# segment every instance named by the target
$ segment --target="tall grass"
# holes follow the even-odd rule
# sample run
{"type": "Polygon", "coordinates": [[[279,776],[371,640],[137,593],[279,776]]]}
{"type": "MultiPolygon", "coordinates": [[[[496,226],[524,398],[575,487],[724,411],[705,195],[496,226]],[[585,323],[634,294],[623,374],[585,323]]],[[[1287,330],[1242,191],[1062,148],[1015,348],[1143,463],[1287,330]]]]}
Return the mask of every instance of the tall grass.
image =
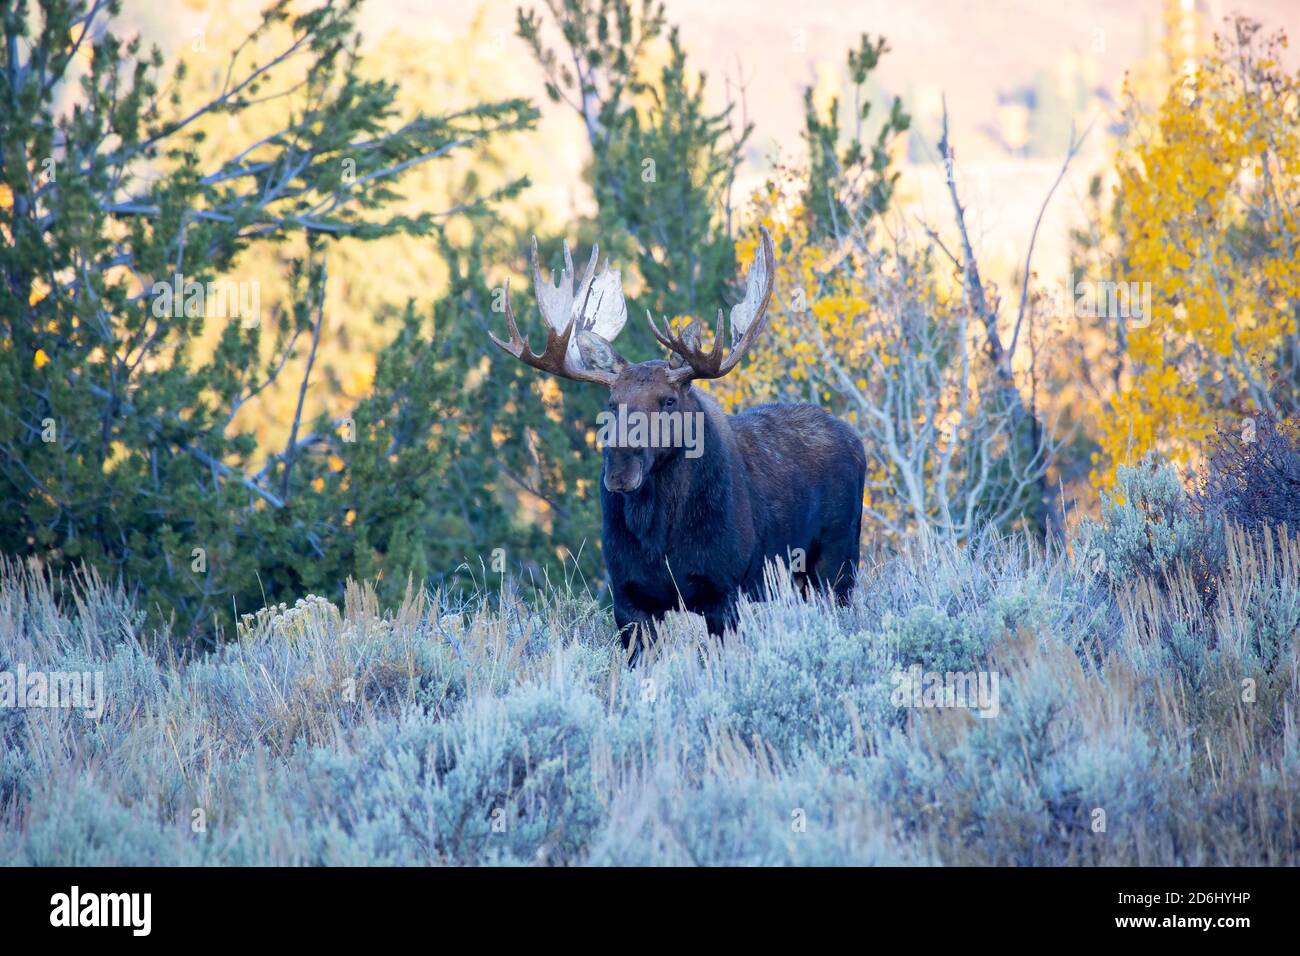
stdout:
{"type": "Polygon", "coordinates": [[[1017,539],[981,540],[958,552],[923,540],[868,570],[850,608],[800,599],[774,574],[774,600],[743,605],[737,632],[720,646],[691,615],[670,617],[663,640],[636,670],[625,668],[607,611],[563,587],[528,602],[510,594],[461,607],[414,588],[398,608],[382,609],[368,585],[349,584],[340,607],[317,596],[246,617],[237,640],[209,654],[179,655],[165,634],[146,634],[126,592],[91,575],[53,581],[39,566],[0,564],[0,670],[103,671],[109,701],[98,721],[64,708],[0,708],[0,861],[21,864],[1296,864],[1300,859],[1297,629],[1300,625],[1300,537],[1227,529],[1212,601],[1180,560],[1159,577],[1126,576],[1017,539]],[[891,698],[895,673],[917,662],[932,671],[997,671],[1000,712],[986,719],[960,708],[899,708],[891,698]]]}

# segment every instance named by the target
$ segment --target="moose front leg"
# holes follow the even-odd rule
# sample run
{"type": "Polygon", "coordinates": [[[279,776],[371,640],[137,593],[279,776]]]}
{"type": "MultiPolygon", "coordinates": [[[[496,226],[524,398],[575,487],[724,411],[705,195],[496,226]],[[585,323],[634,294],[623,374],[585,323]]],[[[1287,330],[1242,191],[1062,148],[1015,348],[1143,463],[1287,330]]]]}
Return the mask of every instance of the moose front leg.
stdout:
{"type": "Polygon", "coordinates": [[[657,638],[657,625],[663,617],[615,598],[614,615],[625,652],[629,654],[629,667],[636,665],[647,647],[657,638]]]}
{"type": "Polygon", "coordinates": [[[716,637],[721,637],[727,628],[735,626],[737,618],[737,596],[734,592],[721,598],[712,606],[702,611],[709,634],[716,637]]]}

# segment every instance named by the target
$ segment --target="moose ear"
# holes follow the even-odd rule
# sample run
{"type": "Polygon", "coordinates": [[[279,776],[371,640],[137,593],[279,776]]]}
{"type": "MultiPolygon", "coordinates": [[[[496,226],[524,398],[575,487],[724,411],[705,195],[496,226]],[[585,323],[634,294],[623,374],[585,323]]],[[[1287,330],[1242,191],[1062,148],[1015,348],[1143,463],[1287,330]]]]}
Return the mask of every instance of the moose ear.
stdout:
{"type": "Polygon", "coordinates": [[[607,372],[617,375],[628,366],[627,361],[615,351],[611,344],[599,335],[586,329],[577,334],[577,346],[582,363],[588,369],[607,372]]]}

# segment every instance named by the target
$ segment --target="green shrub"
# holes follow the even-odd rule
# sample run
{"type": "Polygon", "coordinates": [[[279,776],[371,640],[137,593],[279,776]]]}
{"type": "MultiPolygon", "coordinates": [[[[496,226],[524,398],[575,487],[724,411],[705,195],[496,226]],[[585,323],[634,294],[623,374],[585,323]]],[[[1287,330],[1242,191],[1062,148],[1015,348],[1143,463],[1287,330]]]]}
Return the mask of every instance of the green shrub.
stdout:
{"type": "Polygon", "coordinates": [[[1182,568],[1190,572],[1209,604],[1213,601],[1215,579],[1222,567],[1224,548],[1222,523],[1207,520],[1197,509],[1174,468],[1168,465],[1158,465],[1151,458],[1136,466],[1120,466],[1115,489],[1103,493],[1100,521],[1081,521],[1075,546],[1077,559],[1090,570],[1103,576],[1113,584],[1131,583],[1138,578],[1160,579],[1182,568]]]}
{"type": "Polygon", "coordinates": [[[988,630],[983,632],[967,617],[951,618],[946,612],[924,605],[917,605],[902,619],[888,616],[883,623],[883,636],[895,650],[900,668],[920,663],[925,671],[948,672],[961,672],[974,670],[986,651],[992,635],[988,630]]]}

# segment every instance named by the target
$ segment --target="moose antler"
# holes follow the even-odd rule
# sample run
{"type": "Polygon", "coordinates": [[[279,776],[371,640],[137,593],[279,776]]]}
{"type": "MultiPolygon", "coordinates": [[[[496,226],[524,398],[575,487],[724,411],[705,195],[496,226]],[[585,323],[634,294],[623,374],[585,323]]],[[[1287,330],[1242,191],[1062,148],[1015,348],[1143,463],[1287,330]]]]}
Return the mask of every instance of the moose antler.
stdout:
{"type": "Polygon", "coordinates": [[[676,383],[691,379],[715,379],[724,376],[736,366],[766,325],[766,315],[772,292],[775,269],[773,244],[766,227],[760,227],[761,237],[759,250],[747,274],[745,298],[730,310],[730,347],[724,356],[722,349],[724,320],[722,308],[718,310],[718,318],[711,350],[704,352],[701,343],[701,322],[694,318],[679,336],[667,323],[667,334],[663,334],[648,311],[647,316],[653,333],[659,342],[674,353],[684,363],[669,372],[669,379],[676,383]]]}
{"type": "Polygon", "coordinates": [[[537,240],[534,236],[531,249],[531,264],[538,307],[547,325],[547,342],[542,354],[534,353],[519,331],[511,306],[508,279],[505,288],[505,311],[510,341],[504,343],[489,330],[489,336],[495,345],[532,367],[560,377],[611,386],[617,376],[611,372],[583,367],[573,338],[575,332],[593,332],[608,342],[618,335],[626,321],[626,309],[619,273],[610,269],[608,263],[599,275],[595,274],[599,248],[595,244],[575,296],[573,285],[575,272],[568,244],[564,244],[565,267],[557,284],[544,281],[539,267],[537,240]]]}

